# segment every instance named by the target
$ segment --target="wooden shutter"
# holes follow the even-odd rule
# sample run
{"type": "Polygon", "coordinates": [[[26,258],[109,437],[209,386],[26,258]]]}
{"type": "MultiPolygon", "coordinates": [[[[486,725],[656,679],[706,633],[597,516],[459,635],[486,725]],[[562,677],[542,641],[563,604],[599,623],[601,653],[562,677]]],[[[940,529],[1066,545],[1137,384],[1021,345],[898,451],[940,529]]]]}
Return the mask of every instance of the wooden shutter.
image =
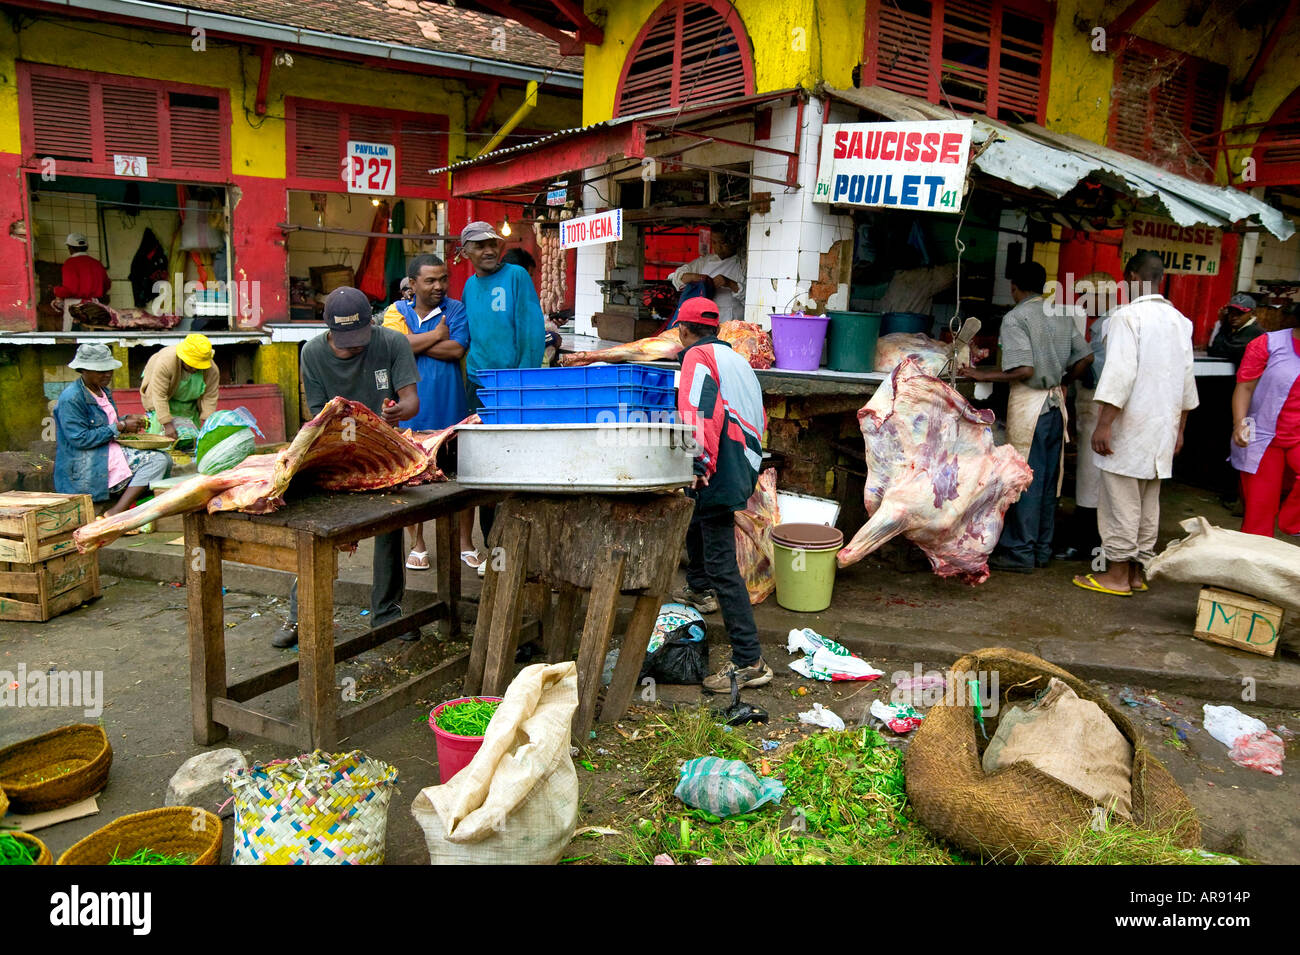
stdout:
{"type": "Polygon", "coordinates": [[[1116,67],[1117,77],[1112,93],[1112,106],[1110,147],[1139,157],[1147,151],[1155,112],[1155,98],[1149,94],[1148,84],[1152,82],[1156,65],[1153,57],[1130,51],[1122,54],[1116,67]]]}
{"type": "Polygon", "coordinates": [[[221,146],[220,126],[221,118],[219,98],[172,92],[168,94],[171,166],[220,170],[223,164],[221,146]]]}
{"type": "Polygon", "coordinates": [[[341,165],[344,138],[340,135],[340,123],[344,118],[340,111],[301,104],[294,104],[294,139],[291,150],[293,161],[292,175],[297,178],[327,180],[341,184],[341,165]]]}
{"type": "Polygon", "coordinates": [[[165,165],[160,147],[159,122],[159,90],[132,86],[118,86],[105,83],[102,87],[103,142],[106,160],[111,161],[114,154],[146,156],[152,166],[165,165]]]}
{"type": "Polygon", "coordinates": [[[990,5],[982,0],[944,0],[942,32],[942,72],[943,86],[948,101],[956,107],[982,113],[992,112],[988,103],[989,81],[991,69],[990,49],[993,15],[990,5]]]}
{"type": "Polygon", "coordinates": [[[1043,113],[1049,55],[1047,49],[1050,25],[1046,14],[1019,10],[1003,9],[998,57],[996,118],[1013,121],[1036,121],[1043,113]]]}
{"type": "Polygon", "coordinates": [[[409,120],[404,120],[401,124],[397,146],[399,167],[397,183],[399,190],[405,187],[426,188],[437,186],[437,182],[428,173],[428,169],[446,166],[446,132],[434,123],[409,120]]]}
{"type": "Polygon", "coordinates": [[[872,63],[874,84],[899,92],[925,98],[930,98],[931,60],[930,44],[932,4],[927,0],[881,0],[876,25],[876,52],[872,63]]]}
{"type": "Polygon", "coordinates": [[[629,57],[620,86],[617,115],[629,115],[669,106],[716,101],[745,95],[749,91],[751,78],[747,40],[732,26],[740,20],[731,20],[710,4],[699,2],[670,2],[664,4],[656,16],[643,31],[629,57]]]}
{"type": "Polygon", "coordinates": [[[32,140],[36,156],[87,162],[95,161],[94,140],[91,123],[91,84],[84,80],[34,73],[29,76],[32,123],[32,140]]]}

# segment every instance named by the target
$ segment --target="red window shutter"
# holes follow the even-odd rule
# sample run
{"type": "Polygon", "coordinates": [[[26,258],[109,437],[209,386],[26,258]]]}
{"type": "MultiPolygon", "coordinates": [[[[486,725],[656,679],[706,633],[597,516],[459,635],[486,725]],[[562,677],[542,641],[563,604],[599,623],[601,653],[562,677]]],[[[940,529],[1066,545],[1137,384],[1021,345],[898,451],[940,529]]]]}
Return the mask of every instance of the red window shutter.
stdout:
{"type": "Polygon", "coordinates": [[[399,132],[398,151],[399,168],[397,182],[399,189],[403,187],[427,188],[438,185],[428,173],[428,169],[446,166],[447,148],[445,130],[439,128],[436,124],[413,121],[403,121],[399,132]]]}
{"type": "Polygon", "coordinates": [[[337,111],[296,103],[294,112],[295,128],[292,152],[294,165],[293,175],[299,178],[326,180],[341,182],[342,141],[340,135],[340,122],[346,120],[346,116],[337,111]]]}
{"type": "Polygon", "coordinates": [[[991,69],[990,48],[993,14],[990,5],[980,0],[944,0],[942,46],[942,81],[947,100],[957,107],[981,113],[991,113],[988,102],[989,80],[991,69]]]}
{"type": "Polygon", "coordinates": [[[737,34],[730,21],[712,5],[698,2],[666,3],[632,52],[621,86],[617,112],[626,115],[687,103],[703,103],[745,95],[748,90],[747,45],[737,34]]]}
{"type": "Polygon", "coordinates": [[[94,162],[94,137],[91,124],[91,84],[86,81],[32,72],[29,79],[32,119],[32,139],[36,155],[85,162],[94,162]]]}
{"type": "Polygon", "coordinates": [[[118,86],[103,84],[102,89],[103,139],[106,160],[111,161],[113,154],[145,156],[153,166],[164,165],[160,148],[159,125],[159,91],[155,89],[130,86],[118,86]]]}
{"type": "Polygon", "coordinates": [[[348,140],[353,141],[392,144],[396,143],[396,122],[388,116],[371,115],[363,113],[349,113],[348,118],[348,140]]]}
{"type": "Polygon", "coordinates": [[[875,57],[873,78],[875,84],[899,92],[928,99],[931,70],[930,61],[930,44],[932,4],[927,0],[880,0],[878,17],[875,26],[877,33],[877,52],[875,57]]]}
{"type": "Polygon", "coordinates": [[[170,136],[170,165],[179,168],[196,168],[220,170],[222,166],[220,101],[215,97],[173,93],[168,93],[168,108],[170,136]]]}
{"type": "Polygon", "coordinates": [[[1191,109],[1188,119],[1188,131],[1207,167],[1206,174],[1212,179],[1218,155],[1214,148],[1216,144],[1212,138],[1206,139],[1219,131],[1222,125],[1223,104],[1227,86],[1227,69],[1217,64],[1200,62],[1192,82],[1191,109]]]}
{"type": "Polygon", "coordinates": [[[1004,9],[1001,28],[1001,42],[998,52],[997,118],[1014,121],[1036,121],[1040,113],[1044,77],[1048,64],[1047,42],[1050,26],[1046,14],[1004,9]]]}
{"type": "Polygon", "coordinates": [[[1111,147],[1131,155],[1140,156],[1147,152],[1150,144],[1150,133],[1154,117],[1154,101],[1149,86],[1156,69],[1155,58],[1127,50],[1121,56],[1117,65],[1118,79],[1112,93],[1111,147]]]}

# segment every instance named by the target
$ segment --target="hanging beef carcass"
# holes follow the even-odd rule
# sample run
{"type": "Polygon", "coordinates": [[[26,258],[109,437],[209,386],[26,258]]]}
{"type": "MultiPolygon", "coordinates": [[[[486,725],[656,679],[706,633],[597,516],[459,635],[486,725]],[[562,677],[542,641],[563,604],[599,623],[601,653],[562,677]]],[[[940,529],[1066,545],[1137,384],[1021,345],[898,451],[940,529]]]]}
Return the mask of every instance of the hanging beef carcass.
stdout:
{"type": "MultiPolygon", "coordinates": [[[[913,358],[926,372],[937,376],[943,374],[953,351],[953,346],[923,334],[901,333],[892,333],[880,337],[877,342],[874,361],[874,370],[878,372],[892,372],[906,358],[913,358]]],[[[987,350],[969,345],[958,345],[954,367],[969,366],[987,356],[987,350]]]]}
{"type": "Polygon", "coordinates": [[[917,361],[906,357],[858,415],[865,441],[868,476],[864,497],[869,520],[837,555],[841,568],[856,562],[899,534],[921,546],[939,576],[958,576],[972,585],[988,578],[987,560],[1001,533],[1005,511],[1031,483],[1032,473],[1024,459],[1009,445],[995,447],[991,430],[993,412],[974,408],[944,382],[925,372],[917,361]]]}
{"type": "Polygon", "coordinates": [[[398,432],[362,404],[336,397],[299,430],[292,444],[275,455],[253,455],[234,468],[214,475],[197,475],[148,502],[113,517],[99,519],[75,531],[74,540],[82,553],[101,548],[126,532],[164,517],[206,508],[211,513],[236,510],[248,513],[266,513],[281,507],[289,484],[297,477],[323,490],[342,491],[377,490],[413,481],[418,483],[446,479],[436,465],[436,450],[452,436],[455,429],[415,434],[398,432]]]}
{"type": "Polygon", "coordinates": [[[760,473],[755,489],[743,511],[734,514],[737,565],[744,580],[751,604],[760,604],[775,588],[773,563],[774,555],[771,530],[779,521],[775,469],[770,468],[760,473]]]}
{"type": "MultiPolygon", "coordinates": [[[[576,353],[560,358],[560,366],[580,366],[599,362],[614,363],[675,360],[683,349],[677,329],[673,328],[654,336],[600,350],[576,353]]],[[[756,369],[772,368],[775,358],[770,336],[758,324],[736,321],[723,322],[719,330],[719,338],[729,344],[756,369]]]]}

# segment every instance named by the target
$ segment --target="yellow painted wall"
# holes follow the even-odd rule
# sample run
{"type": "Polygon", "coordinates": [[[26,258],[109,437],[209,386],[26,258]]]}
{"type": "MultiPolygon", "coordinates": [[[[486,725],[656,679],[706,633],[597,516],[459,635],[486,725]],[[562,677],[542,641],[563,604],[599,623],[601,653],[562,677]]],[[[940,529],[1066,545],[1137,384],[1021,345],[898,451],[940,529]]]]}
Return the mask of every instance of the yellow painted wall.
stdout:
{"type": "MultiPolygon", "coordinates": [[[[0,24],[0,151],[18,153],[20,148],[15,60],[215,87],[228,90],[232,117],[231,134],[232,173],[280,179],[286,175],[284,101],[288,95],[334,102],[448,115],[450,124],[449,153],[453,159],[465,155],[464,127],[478,104],[481,92],[453,79],[427,77],[336,62],[295,53],[292,67],[273,66],[268,92],[267,115],[257,116],[254,111],[260,63],[257,55],[228,44],[209,39],[203,52],[196,52],[186,36],[75,21],[36,20],[15,31],[10,20],[0,24]],[[86,57],[90,43],[95,55],[86,57]]],[[[578,118],[577,100],[545,93],[525,126],[550,129],[574,125],[578,118]]],[[[514,111],[523,93],[506,89],[490,115],[499,124],[514,111]]]]}
{"type": "MultiPolygon", "coordinates": [[[[784,4],[765,0],[736,0],[734,6],[743,23],[753,52],[755,93],[761,93],[801,86],[812,88],[820,80],[839,87],[852,86],[851,73],[861,60],[865,26],[865,5],[859,0],[790,0],[784,4]]],[[[589,14],[600,8],[607,12],[604,22],[605,41],[600,47],[586,46],[585,58],[583,120],[586,125],[613,117],[618,83],[627,56],[643,26],[660,6],[660,0],[621,0],[616,5],[600,0],[587,0],[589,14]]]]}

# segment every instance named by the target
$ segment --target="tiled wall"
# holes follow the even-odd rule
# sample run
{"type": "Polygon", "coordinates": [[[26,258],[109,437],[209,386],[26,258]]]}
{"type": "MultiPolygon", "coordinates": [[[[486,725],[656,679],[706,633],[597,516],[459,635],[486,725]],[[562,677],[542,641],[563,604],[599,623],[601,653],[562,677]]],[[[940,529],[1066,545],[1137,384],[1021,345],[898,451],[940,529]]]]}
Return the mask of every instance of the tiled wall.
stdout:
{"type": "Polygon", "coordinates": [[[72,232],[81,232],[89,238],[89,255],[99,258],[102,250],[95,196],[73,193],[59,193],[42,191],[32,205],[37,232],[35,248],[37,260],[61,263],[69,256],[66,244],[67,235],[72,232]]]}
{"type": "Polygon", "coordinates": [[[1260,232],[1258,238],[1253,280],[1300,282],[1300,242],[1295,235],[1284,242],[1265,232],[1260,232]]]}

